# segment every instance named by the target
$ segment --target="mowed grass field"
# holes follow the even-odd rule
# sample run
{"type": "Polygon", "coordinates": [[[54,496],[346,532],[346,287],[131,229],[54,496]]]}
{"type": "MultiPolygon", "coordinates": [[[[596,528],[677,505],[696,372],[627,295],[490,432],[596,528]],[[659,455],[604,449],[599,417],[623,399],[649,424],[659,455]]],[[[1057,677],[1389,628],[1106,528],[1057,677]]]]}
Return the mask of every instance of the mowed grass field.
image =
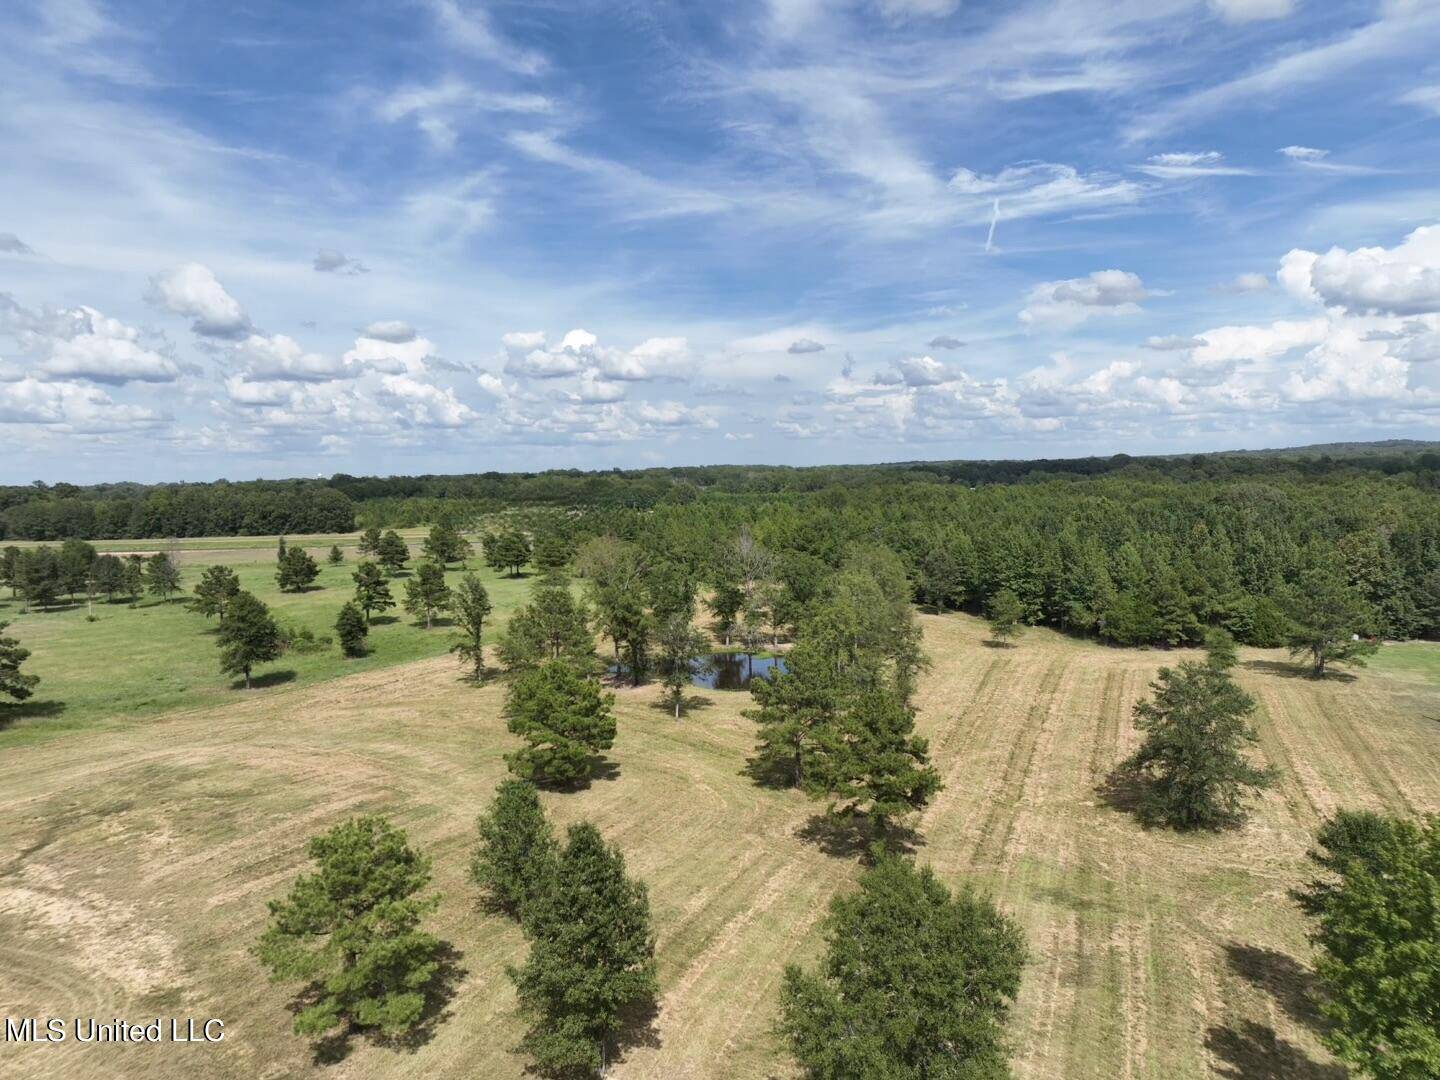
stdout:
{"type": "MultiPolygon", "coordinates": [[[[251,694],[218,691],[197,704],[31,742],[0,732],[0,1004],[7,1015],[223,1018],[227,1038],[217,1046],[0,1046],[0,1074],[31,1077],[521,1077],[526,1062],[512,1051],[522,1031],[505,965],[521,962],[526,946],[512,922],[483,912],[465,875],[477,816],[505,771],[501,755],[515,743],[500,718],[503,685],[468,686],[451,657],[436,657],[308,684],[300,679],[251,694]],[[266,923],[265,906],[304,868],[307,839],[350,814],[389,813],[433,859],[442,903],[432,925],[457,951],[454,990],[420,1040],[400,1048],[353,1037],[339,1063],[316,1063],[309,1042],[290,1033],[290,988],[269,984],[248,951],[266,923]]],[[[1280,654],[1245,650],[1238,679],[1259,699],[1263,752],[1283,773],[1244,830],[1213,837],[1147,831],[1096,795],[1108,772],[1137,745],[1130,714],[1158,666],[1181,655],[1102,648],[1032,629],[1012,648],[990,648],[976,619],[922,616],[932,666],[919,689],[920,722],[947,787],[922,818],[919,857],[950,883],[983,887],[1024,926],[1033,954],[1012,1028],[1015,1074],[1025,1078],[1281,1077],[1337,1080],[1345,1075],[1319,1046],[1304,927],[1286,893],[1307,875],[1304,853],[1321,818],[1341,805],[1405,813],[1440,811],[1440,689],[1415,663],[1318,683],[1295,676],[1280,654]]],[[[818,956],[818,923],[831,896],[854,885],[857,859],[825,852],[805,828],[820,807],[796,792],[760,789],[741,773],[754,739],[747,693],[706,692],[703,704],[676,723],[651,688],[619,692],[614,768],[584,791],[543,797],[557,824],[592,819],[651,888],[662,1002],[652,1030],[611,1071],[630,1078],[768,1078],[794,1075],[770,1033],[782,967],[818,956]]]]}
{"type": "MultiPolygon", "coordinates": [[[[183,708],[210,707],[233,702],[238,681],[219,672],[214,620],[191,613],[185,601],[207,565],[220,563],[235,568],[243,588],[263,600],[282,623],[332,637],[339,608],[354,595],[353,573],[359,560],[352,537],[296,538],[316,559],[322,573],[304,593],[280,593],[275,580],[275,538],[222,538],[228,542],[253,541],[251,547],[215,548],[216,540],[187,541],[175,552],[182,571],[183,595],[164,602],[146,594],[133,608],[123,598],[111,604],[98,597],[93,606],[95,621],[88,621],[85,600],[42,612],[23,613],[23,604],[11,598],[0,599],[0,619],[11,622],[9,632],[34,654],[25,669],[42,678],[34,696],[21,705],[0,709],[0,740],[11,745],[183,708]],[[325,560],[332,544],[340,543],[346,561],[334,567],[325,560]]],[[[389,582],[396,607],[374,617],[368,656],[347,660],[334,646],[310,653],[291,652],[275,663],[255,668],[260,687],[306,686],[338,676],[389,667],[445,653],[454,639],[443,617],[428,632],[403,610],[405,573],[389,582]]],[[[529,578],[499,577],[476,557],[468,563],[490,592],[497,630],[529,593],[529,578]]],[[[146,552],[160,549],[155,542],[112,542],[117,550],[146,552]]],[[[413,570],[420,553],[420,535],[409,535],[413,570]]],[[[453,566],[446,579],[453,587],[466,571],[453,566]]]]}

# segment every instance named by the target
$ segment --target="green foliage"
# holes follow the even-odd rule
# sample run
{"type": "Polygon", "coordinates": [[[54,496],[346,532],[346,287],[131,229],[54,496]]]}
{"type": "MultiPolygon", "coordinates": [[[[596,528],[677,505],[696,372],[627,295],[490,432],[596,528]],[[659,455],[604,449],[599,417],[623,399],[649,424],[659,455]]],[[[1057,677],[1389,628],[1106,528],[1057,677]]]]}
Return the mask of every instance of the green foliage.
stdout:
{"type": "Polygon", "coordinates": [[[582,671],[591,671],[595,668],[594,643],[588,626],[584,607],[576,601],[567,586],[542,584],[533,592],[531,601],[514,613],[497,647],[498,654],[506,669],[513,672],[525,670],[561,658],[582,671]]]}
{"type": "Polygon", "coordinates": [[[395,603],[384,575],[379,566],[375,563],[367,560],[360,563],[352,576],[356,584],[355,602],[364,614],[368,625],[374,614],[394,607],[395,603]]]}
{"type": "Polygon", "coordinates": [[[942,787],[938,772],[929,764],[927,740],[914,734],[914,711],[894,689],[870,688],[848,697],[842,706],[814,731],[802,787],[813,797],[829,797],[841,815],[867,814],[876,838],[884,843],[889,826],[922,809],[942,787]]]}
{"type": "Polygon", "coordinates": [[[376,560],[390,576],[399,572],[410,558],[410,552],[403,539],[393,529],[384,533],[380,540],[376,554],[376,560]]]}
{"type": "Polygon", "coordinates": [[[145,559],[139,555],[125,556],[124,565],[124,573],[125,591],[133,600],[138,599],[143,591],[145,575],[145,559]]]}
{"type": "Polygon", "coordinates": [[[363,531],[358,541],[357,552],[362,557],[369,556],[373,559],[378,559],[382,540],[382,532],[378,527],[372,526],[363,531]]]}
{"type": "Polygon", "coordinates": [[[97,556],[94,546],[82,540],[72,538],[63,541],[57,557],[58,561],[59,584],[61,591],[73,597],[85,591],[90,583],[90,573],[97,556]]]}
{"type": "Polygon", "coordinates": [[[657,637],[656,666],[677,721],[681,715],[686,690],[690,688],[693,676],[708,672],[708,655],[710,648],[707,638],[692,627],[688,614],[678,613],[673,615],[661,625],[657,637]]]}
{"type": "Polygon", "coordinates": [[[1161,668],[1153,685],[1154,699],[1136,704],[1134,721],[1145,737],[1140,749],[1120,767],[1120,775],[1142,783],[1140,810],[1146,820],[1180,829],[1218,829],[1238,824],[1244,819],[1244,801],[1251,791],[1268,785],[1274,777],[1270,770],[1253,766],[1243,752],[1258,741],[1248,719],[1256,706],[1253,698],[1236,686],[1226,670],[1209,664],[1186,661],[1177,668],[1161,668]]]}
{"type": "Polygon", "coordinates": [[[301,592],[310,586],[319,575],[320,570],[315,560],[302,546],[297,545],[288,549],[279,559],[276,580],[281,592],[301,592]]]}
{"type": "Polygon", "coordinates": [[[225,622],[219,628],[217,639],[223,673],[243,675],[246,689],[251,688],[251,672],[255,665],[273,661],[279,658],[283,650],[280,630],[265,604],[249,593],[241,591],[230,600],[225,622]]]}
{"type": "Polygon", "coordinates": [[[1440,1074],[1440,818],[1432,816],[1422,822],[1343,812],[1320,830],[1320,850],[1311,857],[1331,875],[1301,898],[1316,923],[1311,937],[1320,952],[1315,966],[1325,992],[1320,1009],[1331,1023],[1322,1038],[1335,1054],[1364,1075],[1381,1080],[1428,1080],[1440,1074]]]}
{"type": "Polygon", "coordinates": [[[287,554],[287,543],[285,535],[280,535],[277,541],[276,558],[277,564],[283,564],[287,554]]]}
{"type": "Polygon", "coordinates": [[[387,1035],[400,1035],[414,1028],[422,1018],[426,991],[438,971],[439,940],[419,928],[422,919],[438,905],[438,897],[423,898],[415,895],[430,882],[430,862],[409,846],[406,835],[380,817],[354,818],[311,840],[308,851],[316,872],[299,876],[286,899],[269,902],[270,923],[255,951],[274,981],[300,981],[306,984],[294,1025],[297,1034],[319,1034],[344,1023],[378,1030],[387,1035]]]}
{"type": "Polygon", "coordinates": [[[479,841],[471,862],[470,875],[495,907],[518,919],[523,919],[526,908],[550,887],[554,874],[557,846],[553,831],[544,814],[535,785],[527,780],[508,778],[498,784],[494,800],[477,821],[479,841]]]}
{"type": "Polygon", "coordinates": [[[220,565],[211,565],[202,572],[200,580],[193,589],[194,597],[190,603],[191,609],[207,618],[214,614],[223,624],[229,604],[241,590],[239,577],[231,567],[220,565]]]}
{"type": "Polygon", "coordinates": [[[32,695],[34,686],[40,681],[38,676],[22,672],[20,667],[30,655],[30,651],[20,646],[17,639],[4,633],[10,623],[0,620],[0,693],[17,700],[24,700],[32,695]]]}
{"type": "Polygon", "coordinates": [[[563,573],[576,553],[564,532],[553,523],[550,527],[536,533],[533,546],[533,561],[540,573],[548,577],[563,573]]]}
{"type": "Polygon", "coordinates": [[[489,534],[483,539],[483,553],[486,564],[498,573],[508,569],[512,576],[519,576],[524,565],[530,560],[531,550],[529,541],[523,533],[516,529],[507,528],[500,531],[489,534]]]}
{"type": "Polygon", "coordinates": [[[940,1077],[998,1080],[1009,1075],[1004,1030],[1010,1008],[1018,993],[1027,950],[1020,929],[987,898],[966,889],[954,896],[927,868],[917,871],[908,860],[885,855],[861,877],[858,891],[834,898],[823,930],[828,949],[816,974],[789,965],[785,971],[777,1028],[806,1075],[814,1080],[921,1080],[940,1077]]]}
{"type": "Polygon", "coordinates": [[[122,560],[112,555],[99,555],[93,563],[90,574],[91,587],[98,593],[103,593],[108,601],[113,601],[114,597],[125,590],[125,568],[122,560]]]}
{"type": "Polygon", "coordinates": [[[1376,643],[1365,639],[1376,615],[1360,593],[1339,577],[1335,567],[1315,566],[1305,572],[1288,597],[1287,612],[1291,625],[1285,641],[1293,657],[1307,659],[1316,678],[1324,677],[1327,667],[1333,664],[1364,666],[1365,658],[1376,651],[1376,643]]]}
{"type": "Polygon", "coordinates": [[[1213,627],[1205,633],[1204,642],[1207,655],[1206,664],[1221,671],[1228,671],[1238,665],[1238,652],[1234,636],[1225,628],[1213,627]]]}
{"type": "Polygon", "coordinates": [[[540,1075],[559,1077],[593,1076],[604,1071],[628,1019],[653,1001],[658,992],[648,897],[644,884],[627,878],[622,853],[606,844],[595,826],[584,823],[569,828],[567,842],[556,860],[552,886],[526,905],[525,930],[532,944],[524,967],[510,969],[521,1011],[532,1024],[519,1049],[531,1056],[540,1075]]]}
{"type": "Polygon", "coordinates": [[[504,711],[510,732],[524,738],[528,745],[505,756],[508,766],[519,777],[547,785],[572,786],[590,778],[598,754],[612,746],[617,731],[612,710],[614,695],[602,692],[596,682],[579,674],[572,665],[554,659],[538,667],[519,673],[511,684],[504,711]]]}
{"type": "Polygon", "coordinates": [[[421,563],[415,575],[406,582],[404,607],[407,611],[418,618],[423,618],[426,629],[431,627],[436,613],[449,607],[451,600],[451,592],[445,581],[444,566],[433,562],[421,563]]]}
{"type": "Polygon", "coordinates": [[[454,591],[450,608],[461,638],[451,646],[451,651],[459,656],[461,661],[473,665],[473,678],[478,683],[483,680],[485,671],[483,639],[484,627],[493,610],[493,606],[486,588],[474,574],[466,574],[454,591]]]}
{"type": "Polygon", "coordinates": [[[332,566],[336,566],[341,565],[344,561],[344,553],[338,544],[331,547],[327,557],[328,563],[332,566]]]}
{"type": "Polygon", "coordinates": [[[1017,636],[1022,628],[1023,607],[1019,599],[1013,591],[1004,587],[992,595],[987,605],[986,615],[991,635],[994,640],[1004,643],[1017,636]]]}
{"type": "Polygon", "coordinates": [[[354,601],[345,603],[341,608],[336,621],[335,628],[342,652],[348,657],[360,657],[366,654],[369,626],[364,614],[354,601]]]}
{"type": "Polygon", "coordinates": [[[26,603],[43,609],[54,604],[61,593],[61,580],[59,559],[54,549],[45,547],[22,550],[18,560],[15,578],[20,592],[26,603]]]}
{"type": "Polygon", "coordinates": [[[145,562],[145,578],[148,591],[157,596],[164,602],[181,589],[181,571],[171,555],[167,553],[156,553],[145,562]]]}
{"type": "Polygon", "coordinates": [[[453,525],[442,523],[433,525],[422,545],[425,558],[442,566],[455,562],[463,562],[470,557],[473,552],[470,544],[453,525]]]}

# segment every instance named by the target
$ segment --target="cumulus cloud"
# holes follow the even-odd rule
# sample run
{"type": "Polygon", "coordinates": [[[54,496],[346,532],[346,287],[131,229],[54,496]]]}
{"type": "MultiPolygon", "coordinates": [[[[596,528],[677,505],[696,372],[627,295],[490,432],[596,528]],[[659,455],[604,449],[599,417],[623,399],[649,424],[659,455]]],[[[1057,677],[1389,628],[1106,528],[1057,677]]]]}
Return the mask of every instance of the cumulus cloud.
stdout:
{"type": "Polygon", "coordinates": [[[170,355],[144,344],[140,331],[87,306],[70,309],[27,310],[6,294],[0,294],[0,332],[12,336],[23,353],[35,360],[30,373],[58,380],[78,380],[115,385],[137,382],[159,383],[175,381],[181,368],[170,355]]]}
{"type": "Polygon", "coordinates": [[[579,328],[567,332],[558,344],[549,344],[544,332],[515,332],[504,335],[502,341],[506,355],[505,372],[519,377],[537,379],[557,379],[588,374],[606,380],[632,382],[682,378],[688,371],[690,360],[687,338],[679,337],[655,337],[647,339],[628,351],[601,345],[595,334],[579,328]]]}
{"type": "Polygon", "coordinates": [[[0,232],[0,253],[28,256],[35,255],[35,250],[19,238],[16,234],[9,232],[0,232]]]}
{"type": "MultiPolygon", "coordinates": [[[[370,334],[368,329],[357,338],[352,348],[343,355],[342,362],[348,368],[357,367],[393,375],[403,374],[424,375],[432,365],[437,366],[436,345],[427,338],[412,333],[408,336],[392,333],[388,336],[377,336],[370,334]],[[405,340],[393,340],[402,336],[405,340]]],[[[382,329],[396,329],[392,324],[381,324],[382,329]]]]}
{"type": "Polygon", "coordinates": [[[347,256],[338,250],[321,248],[317,253],[313,261],[313,268],[318,272],[352,275],[368,273],[369,269],[360,260],[347,256]]]}
{"type": "Polygon", "coordinates": [[[386,375],[381,378],[379,396],[395,408],[400,417],[412,424],[422,427],[457,428],[477,419],[477,413],[459,400],[453,388],[436,386],[405,375],[386,375]]]}
{"type": "Polygon", "coordinates": [[[76,434],[103,434],[151,428],[165,421],[166,417],[148,408],[117,403],[105,392],[95,387],[63,382],[50,382],[27,377],[19,380],[0,384],[0,423],[45,425],[76,434]]]}
{"type": "Polygon", "coordinates": [[[360,371],[354,362],[305,351],[294,339],[282,334],[268,335],[252,334],[236,346],[235,356],[249,378],[262,380],[318,382],[352,378],[360,371]]]}
{"type": "Polygon", "coordinates": [[[1440,311],[1440,225],[1416,228],[1395,248],[1371,247],[1348,251],[1337,246],[1322,254],[1295,248],[1282,259],[1278,277],[1282,285],[1297,297],[1357,312],[1376,312],[1400,315],[1413,315],[1440,311]]]}
{"type": "Polygon", "coordinates": [[[383,320],[370,323],[362,332],[362,336],[394,344],[404,344],[414,340],[416,336],[416,330],[411,324],[398,320],[383,320]]]}
{"type": "Polygon", "coordinates": [[[800,338],[791,343],[786,350],[789,354],[796,355],[825,351],[826,345],[809,338],[800,338]]]}
{"type": "Polygon", "coordinates": [[[1139,312],[1139,303],[1151,295],[1137,274],[1116,269],[1091,272],[1087,277],[1040,283],[1031,290],[1025,307],[1020,314],[1021,321],[1033,325],[1073,326],[1096,314],[1126,315],[1139,312]]]}
{"type": "Polygon", "coordinates": [[[901,384],[913,387],[938,385],[947,381],[952,377],[944,364],[927,355],[902,359],[894,362],[890,371],[880,373],[876,378],[876,384],[889,385],[901,384]]]}
{"type": "Polygon", "coordinates": [[[948,335],[939,335],[928,341],[928,347],[950,350],[958,349],[965,346],[965,342],[955,337],[948,335]]]}
{"type": "Polygon", "coordinates": [[[1294,12],[1297,0],[1210,0],[1210,6],[1221,18],[1229,22],[1240,23],[1287,17],[1294,12]]]}
{"type": "Polygon", "coordinates": [[[252,329],[249,317],[241,306],[223,287],[209,268],[199,263],[186,263],[153,277],[145,299],[159,308],[192,320],[191,329],[196,335],[224,339],[237,339],[248,335],[252,329]]]}

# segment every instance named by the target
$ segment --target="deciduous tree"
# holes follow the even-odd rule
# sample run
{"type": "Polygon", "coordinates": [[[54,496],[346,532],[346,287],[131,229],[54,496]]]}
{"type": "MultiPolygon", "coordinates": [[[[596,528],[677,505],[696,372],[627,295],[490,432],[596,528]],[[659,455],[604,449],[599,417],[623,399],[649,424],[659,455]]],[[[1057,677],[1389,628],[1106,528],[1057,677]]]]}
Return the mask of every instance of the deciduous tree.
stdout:
{"type": "Polygon", "coordinates": [[[1008,643],[1010,639],[1018,635],[1022,627],[1023,607],[1017,595],[1009,588],[1002,588],[990,597],[986,610],[987,619],[992,639],[1002,643],[1008,643]]]}
{"type": "Polygon", "coordinates": [[[168,552],[160,552],[151,556],[145,563],[145,576],[148,592],[161,598],[162,602],[168,601],[169,597],[181,589],[181,573],[177,564],[168,552]]]}
{"type": "Polygon", "coordinates": [[[693,627],[687,614],[675,613],[662,624],[657,635],[656,666],[676,719],[680,718],[686,691],[691,687],[694,676],[712,671],[708,658],[710,650],[709,640],[693,627]]]}
{"type": "Polygon", "coordinates": [[[472,553],[472,547],[457,528],[447,523],[433,525],[421,547],[426,558],[443,566],[453,562],[463,563],[472,553]]]}
{"type": "Polygon", "coordinates": [[[887,854],[862,875],[857,891],[834,898],[822,930],[828,947],[817,972],[808,973],[793,965],[785,970],[777,1028],[807,1076],[819,1080],[929,1080],[944,1077],[998,1080],[1009,1075],[1005,1025],[1018,993],[1027,952],[1021,930],[987,898],[966,888],[955,895],[926,868],[917,871],[908,860],[887,854]]]}
{"type": "Polygon", "coordinates": [[[450,649],[460,657],[462,662],[472,665],[474,680],[478,683],[483,681],[485,671],[483,639],[485,625],[494,608],[485,587],[475,574],[466,574],[455,589],[451,609],[461,638],[450,649]]]}

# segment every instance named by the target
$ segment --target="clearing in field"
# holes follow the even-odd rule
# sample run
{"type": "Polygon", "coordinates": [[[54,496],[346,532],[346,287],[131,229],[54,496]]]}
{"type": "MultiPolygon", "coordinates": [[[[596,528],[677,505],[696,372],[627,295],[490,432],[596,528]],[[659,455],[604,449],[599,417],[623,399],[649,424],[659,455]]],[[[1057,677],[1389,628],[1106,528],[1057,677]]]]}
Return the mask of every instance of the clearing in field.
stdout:
{"type": "MultiPolygon", "coordinates": [[[[511,1052],[522,1031],[504,966],[522,959],[524,944],[512,921],[483,913],[465,876],[476,816],[505,772],[501,754],[515,743],[500,718],[503,686],[470,687],[451,657],[435,657],[318,682],[212,695],[202,705],[40,738],[0,732],[0,779],[9,809],[0,825],[0,999],[9,1015],[223,1018],[227,1037],[218,1046],[5,1047],[7,1073],[35,1077],[520,1077],[525,1061],[511,1052]],[[345,815],[386,812],[433,858],[443,903],[432,927],[457,950],[449,999],[417,1039],[399,1047],[353,1038],[337,1063],[316,1063],[309,1042],[291,1034],[288,990],[268,984],[248,950],[265,924],[265,900],[283,893],[304,861],[305,841],[345,815]]],[[[1440,809],[1440,692],[1425,645],[1354,679],[1303,680],[1278,655],[1245,649],[1237,678],[1259,701],[1263,752],[1283,773],[1243,831],[1211,837],[1145,831],[1096,793],[1111,768],[1135,747],[1130,710],[1167,654],[1102,648],[1036,629],[1011,648],[985,647],[983,625],[965,616],[922,618],[933,666],[919,688],[920,723],[947,788],[922,817],[919,856],[949,882],[976,881],[1022,924],[1034,953],[1012,1028],[1015,1074],[1027,1078],[1344,1077],[1319,1046],[1303,926],[1286,892],[1305,876],[1304,853],[1320,819],[1342,805],[1409,814],[1440,809]]],[[[612,1075],[632,1078],[781,1077],[792,1071],[769,1033],[782,966],[814,959],[825,903],[858,874],[854,854],[829,852],[810,824],[819,807],[797,793],[757,788],[741,771],[754,740],[747,693],[704,691],[702,705],[676,723],[651,687],[619,693],[613,767],[581,793],[543,796],[557,825],[587,817],[625,851],[630,872],[650,883],[663,1006],[648,1036],[630,1048],[612,1075]]]]}

